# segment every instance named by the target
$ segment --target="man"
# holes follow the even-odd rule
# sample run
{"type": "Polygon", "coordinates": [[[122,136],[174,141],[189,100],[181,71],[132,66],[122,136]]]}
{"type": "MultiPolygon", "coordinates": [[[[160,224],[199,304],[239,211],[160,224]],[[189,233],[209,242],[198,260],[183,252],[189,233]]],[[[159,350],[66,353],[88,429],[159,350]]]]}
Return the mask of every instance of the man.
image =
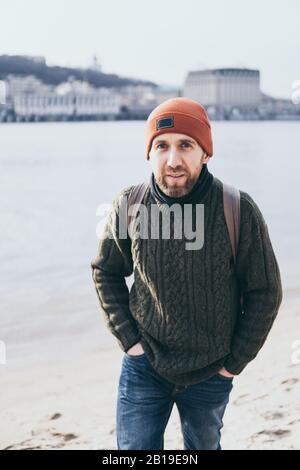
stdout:
{"type": "MultiPolygon", "coordinates": [[[[280,273],[264,219],[258,207],[249,194],[240,190],[240,234],[236,261],[233,255],[224,214],[222,182],[208,171],[207,164],[213,153],[211,129],[207,114],[201,104],[186,98],[174,98],[161,103],[148,117],[146,129],[146,156],[153,167],[149,187],[144,196],[143,204],[149,212],[151,205],[170,208],[174,204],[182,208],[190,204],[195,218],[198,205],[205,207],[202,225],[195,228],[203,231],[204,242],[200,249],[186,249],[186,237],[176,238],[172,235],[168,238],[121,238],[118,229],[121,201],[128,196],[132,186],[121,191],[114,200],[110,221],[106,226],[107,234],[100,242],[97,257],[91,262],[96,290],[110,330],[115,335],[124,354],[119,384],[117,410],[117,449],[163,449],[164,433],[174,402],[179,410],[185,450],[220,450],[220,430],[223,425],[222,420],[233,385],[233,377],[241,373],[249,362],[255,358],[265,341],[277,314],[282,298],[280,273]],[[134,282],[129,294],[125,278],[134,272],[134,282]]],[[[171,227],[176,228],[173,220],[171,227]]]]}

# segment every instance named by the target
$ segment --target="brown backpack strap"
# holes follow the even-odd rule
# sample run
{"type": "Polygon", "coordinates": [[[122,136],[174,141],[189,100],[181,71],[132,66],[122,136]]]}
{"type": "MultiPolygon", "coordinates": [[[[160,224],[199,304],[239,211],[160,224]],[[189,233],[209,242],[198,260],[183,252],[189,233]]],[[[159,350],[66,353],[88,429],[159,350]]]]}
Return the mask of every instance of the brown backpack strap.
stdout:
{"type": "Polygon", "coordinates": [[[131,225],[132,220],[136,217],[138,211],[138,207],[142,202],[149,185],[146,181],[135,186],[133,186],[129,194],[127,202],[127,207],[128,211],[131,206],[135,205],[130,215],[128,213],[127,221],[128,219],[128,233],[131,239],[132,237],[133,239],[133,235],[132,231],[133,227],[134,224],[131,225]]]}
{"type": "MultiPolygon", "coordinates": [[[[223,197],[224,213],[229,234],[231,244],[234,261],[236,264],[237,251],[239,239],[240,231],[240,191],[232,186],[223,183],[223,197]]],[[[242,291],[240,291],[240,297],[241,313],[244,313],[244,299],[242,291]]]]}
{"type": "Polygon", "coordinates": [[[223,197],[224,213],[230,239],[234,261],[236,262],[237,251],[239,239],[240,227],[240,191],[236,188],[225,183],[223,183],[223,197]]]}

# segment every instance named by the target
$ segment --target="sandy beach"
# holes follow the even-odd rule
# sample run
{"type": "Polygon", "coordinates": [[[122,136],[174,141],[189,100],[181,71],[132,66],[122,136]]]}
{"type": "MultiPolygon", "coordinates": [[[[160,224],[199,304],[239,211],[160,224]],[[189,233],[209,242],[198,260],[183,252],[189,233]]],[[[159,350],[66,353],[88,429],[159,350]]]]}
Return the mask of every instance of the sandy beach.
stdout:
{"type": "MultiPolygon", "coordinates": [[[[0,365],[2,401],[0,417],[1,423],[0,445],[1,449],[116,449],[115,414],[118,382],[123,353],[108,331],[106,335],[107,344],[97,344],[97,334],[91,332],[90,348],[88,342],[78,343],[78,330],[73,337],[73,345],[70,350],[70,333],[65,341],[60,340],[55,346],[57,350],[72,352],[59,355],[53,360],[16,360],[13,368],[8,365],[0,365]]],[[[285,292],[283,304],[266,343],[256,359],[238,376],[234,378],[234,386],[224,419],[224,426],[222,432],[222,449],[300,449],[300,365],[298,352],[298,361],[292,358],[294,341],[299,340],[300,320],[299,292],[295,289],[285,292]]],[[[165,449],[183,449],[179,417],[175,404],[165,434],[165,449]]],[[[100,328],[105,328],[103,319],[96,318],[100,328]]]]}

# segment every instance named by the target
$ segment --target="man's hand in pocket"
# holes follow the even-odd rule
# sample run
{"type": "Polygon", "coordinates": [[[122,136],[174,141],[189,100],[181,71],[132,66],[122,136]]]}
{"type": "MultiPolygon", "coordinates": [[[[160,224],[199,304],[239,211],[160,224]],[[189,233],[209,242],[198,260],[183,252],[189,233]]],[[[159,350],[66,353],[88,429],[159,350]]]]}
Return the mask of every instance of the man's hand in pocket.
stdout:
{"type": "Polygon", "coordinates": [[[230,378],[234,377],[234,375],[230,373],[223,367],[224,368],[220,369],[218,373],[221,375],[226,376],[224,377],[230,378]]]}
{"type": "Polygon", "coordinates": [[[127,354],[135,356],[143,354],[144,352],[143,348],[140,342],[139,342],[134,345],[128,350],[127,349],[127,354]]]}

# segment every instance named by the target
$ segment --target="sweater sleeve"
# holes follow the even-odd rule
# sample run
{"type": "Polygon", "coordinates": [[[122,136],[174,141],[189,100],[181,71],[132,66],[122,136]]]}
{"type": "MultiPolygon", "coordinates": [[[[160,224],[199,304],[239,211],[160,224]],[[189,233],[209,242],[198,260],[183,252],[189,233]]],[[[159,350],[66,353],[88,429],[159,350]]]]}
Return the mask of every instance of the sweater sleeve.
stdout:
{"type": "Polygon", "coordinates": [[[253,199],[246,193],[241,190],[241,220],[240,237],[236,265],[236,270],[243,298],[243,310],[237,320],[231,344],[231,351],[225,362],[224,367],[231,373],[237,375],[245,368],[247,364],[255,358],[265,342],[270,330],[277,315],[282,299],[282,287],[280,273],[278,265],[269,236],[268,229],[262,214],[253,199]]]}
{"type": "Polygon", "coordinates": [[[133,265],[131,251],[131,241],[129,237],[125,238],[119,238],[119,216],[120,198],[126,194],[126,190],[122,190],[113,201],[111,210],[108,216],[107,221],[100,239],[96,256],[91,262],[92,276],[99,301],[103,311],[107,326],[111,333],[117,338],[120,348],[125,352],[138,342],[141,336],[138,329],[136,322],[131,313],[129,307],[129,291],[124,277],[130,276],[133,271],[133,265]]]}

